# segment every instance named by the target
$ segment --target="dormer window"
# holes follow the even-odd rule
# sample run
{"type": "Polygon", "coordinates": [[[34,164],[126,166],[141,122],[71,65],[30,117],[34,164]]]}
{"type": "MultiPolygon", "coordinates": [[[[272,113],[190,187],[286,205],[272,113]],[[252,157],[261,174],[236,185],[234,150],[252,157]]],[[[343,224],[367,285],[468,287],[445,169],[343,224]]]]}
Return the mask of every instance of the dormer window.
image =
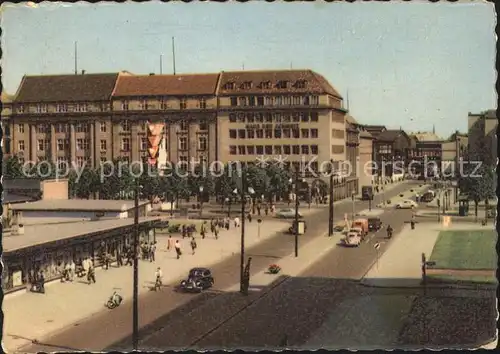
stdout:
{"type": "Polygon", "coordinates": [[[283,80],[278,82],[277,87],[280,89],[287,89],[289,85],[289,82],[285,80],[283,80]]]}
{"type": "Polygon", "coordinates": [[[225,85],[225,89],[228,90],[234,90],[235,88],[235,83],[233,82],[227,82],[225,85]]]}
{"type": "Polygon", "coordinates": [[[266,81],[261,83],[261,88],[264,89],[271,89],[271,83],[270,81],[266,81]]]}
{"type": "Polygon", "coordinates": [[[247,89],[251,89],[252,87],[252,82],[250,81],[245,81],[247,82],[243,82],[243,85],[242,83],[241,88],[245,90],[247,89]]]}
{"type": "Polygon", "coordinates": [[[297,88],[302,89],[306,88],[307,84],[307,81],[303,80],[298,80],[295,85],[296,87],[297,88]]]}

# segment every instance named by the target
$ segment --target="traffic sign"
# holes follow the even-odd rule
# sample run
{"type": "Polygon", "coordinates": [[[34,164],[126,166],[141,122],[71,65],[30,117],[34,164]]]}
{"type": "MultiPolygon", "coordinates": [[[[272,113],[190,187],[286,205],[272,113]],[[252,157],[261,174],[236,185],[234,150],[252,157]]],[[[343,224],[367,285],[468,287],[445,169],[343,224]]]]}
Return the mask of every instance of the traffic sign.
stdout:
{"type": "Polygon", "coordinates": [[[374,244],[374,248],[378,250],[380,247],[380,242],[379,244],[378,242],[374,244]]]}

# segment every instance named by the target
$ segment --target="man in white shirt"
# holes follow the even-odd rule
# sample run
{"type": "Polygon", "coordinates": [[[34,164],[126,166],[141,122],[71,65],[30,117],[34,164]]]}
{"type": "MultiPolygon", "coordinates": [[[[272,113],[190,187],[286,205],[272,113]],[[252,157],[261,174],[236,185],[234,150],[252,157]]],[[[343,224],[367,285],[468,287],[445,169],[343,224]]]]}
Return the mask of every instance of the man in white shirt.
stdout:
{"type": "Polygon", "coordinates": [[[158,287],[159,289],[162,285],[162,271],[160,267],[158,267],[155,273],[155,291],[158,287]]]}

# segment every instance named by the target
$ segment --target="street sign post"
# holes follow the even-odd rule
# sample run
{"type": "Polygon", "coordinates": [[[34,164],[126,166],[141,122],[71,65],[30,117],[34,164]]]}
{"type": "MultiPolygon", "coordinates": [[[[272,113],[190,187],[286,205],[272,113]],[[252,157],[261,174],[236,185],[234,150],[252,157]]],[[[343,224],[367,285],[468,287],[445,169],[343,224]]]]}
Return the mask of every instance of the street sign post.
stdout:
{"type": "Polygon", "coordinates": [[[378,242],[374,244],[374,248],[375,248],[377,253],[376,257],[377,271],[379,267],[379,252],[380,246],[381,246],[379,242],[378,242]]]}

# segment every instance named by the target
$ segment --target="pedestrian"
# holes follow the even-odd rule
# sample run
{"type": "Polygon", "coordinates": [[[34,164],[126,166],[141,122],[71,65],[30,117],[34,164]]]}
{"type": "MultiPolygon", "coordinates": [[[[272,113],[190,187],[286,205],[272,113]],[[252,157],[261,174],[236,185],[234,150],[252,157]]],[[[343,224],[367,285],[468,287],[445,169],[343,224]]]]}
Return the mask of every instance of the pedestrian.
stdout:
{"type": "Polygon", "coordinates": [[[206,232],[205,228],[206,220],[201,226],[200,234],[201,234],[202,239],[206,238],[205,237],[205,234],[206,232]]]}
{"type": "Polygon", "coordinates": [[[274,216],[275,210],[275,205],[273,204],[271,204],[271,214],[273,214],[274,216]]]}
{"type": "Polygon", "coordinates": [[[174,244],[174,240],[172,239],[172,235],[169,235],[169,237],[167,241],[167,250],[171,250],[172,249],[174,244]]]}
{"type": "Polygon", "coordinates": [[[234,225],[235,227],[239,227],[240,225],[240,221],[239,217],[235,217],[234,220],[234,225]]]}
{"type": "Polygon", "coordinates": [[[70,281],[73,281],[74,279],[75,274],[76,270],[76,266],[74,261],[75,260],[71,259],[70,264],[70,281]]]}
{"type": "Polygon", "coordinates": [[[150,262],[155,262],[156,243],[156,240],[153,244],[153,242],[151,243],[150,252],[150,262]]]}
{"type": "Polygon", "coordinates": [[[119,267],[123,266],[123,261],[122,254],[118,249],[117,254],[117,267],[119,267]]]}
{"type": "Polygon", "coordinates": [[[105,269],[107,270],[109,269],[110,261],[110,255],[106,253],[104,253],[104,261],[105,269]]]}
{"type": "Polygon", "coordinates": [[[69,261],[65,263],[63,273],[63,280],[66,281],[70,281],[70,274],[71,270],[69,261]]]}
{"type": "Polygon", "coordinates": [[[155,272],[155,283],[154,290],[161,289],[162,283],[162,271],[160,267],[159,266],[155,272]]]}
{"type": "Polygon", "coordinates": [[[214,236],[215,234],[215,239],[218,239],[219,229],[217,226],[215,229],[214,236]]]}
{"type": "Polygon", "coordinates": [[[259,203],[257,206],[257,210],[258,216],[261,216],[261,206],[259,203]]]}
{"type": "Polygon", "coordinates": [[[265,215],[268,216],[269,211],[269,207],[267,203],[265,206],[265,210],[263,211],[265,211],[265,215]]]}
{"type": "Polygon", "coordinates": [[[87,278],[89,286],[92,282],[95,283],[96,283],[95,274],[95,270],[92,264],[89,267],[87,278]]]}
{"type": "Polygon", "coordinates": [[[183,224],[182,227],[182,238],[184,239],[187,235],[187,228],[185,224],[183,224]]]}
{"type": "Polygon", "coordinates": [[[176,240],[175,243],[175,247],[177,258],[178,259],[180,259],[181,254],[182,256],[181,246],[179,240],[176,240]]]}
{"type": "Polygon", "coordinates": [[[41,293],[45,293],[45,287],[44,289],[45,280],[44,275],[42,271],[40,271],[36,280],[37,285],[38,289],[36,290],[41,293]]]}
{"type": "Polygon", "coordinates": [[[230,225],[230,220],[229,218],[225,218],[225,225],[224,225],[227,231],[228,229],[229,231],[230,225]]]}
{"type": "Polygon", "coordinates": [[[197,249],[197,244],[194,237],[192,237],[190,243],[190,244],[192,251],[192,255],[196,254],[195,253],[196,247],[197,249]]]}

